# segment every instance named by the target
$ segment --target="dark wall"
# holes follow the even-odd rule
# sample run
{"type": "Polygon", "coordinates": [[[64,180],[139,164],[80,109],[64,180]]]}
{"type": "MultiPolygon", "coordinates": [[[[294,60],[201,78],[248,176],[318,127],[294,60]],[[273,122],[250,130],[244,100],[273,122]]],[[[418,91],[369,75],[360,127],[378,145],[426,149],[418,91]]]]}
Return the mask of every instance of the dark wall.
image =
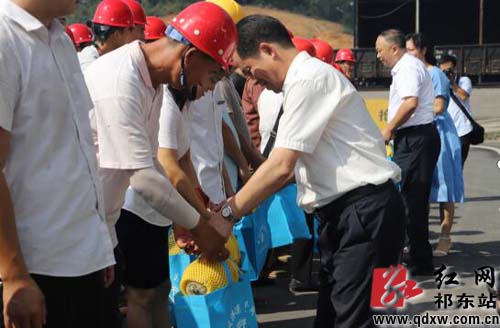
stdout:
{"type": "Polygon", "coordinates": [[[484,24],[483,39],[484,43],[500,43],[500,0],[485,0],[484,7],[484,24]]]}
{"type": "MultiPolygon", "coordinates": [[[[479,0],[421,0],[420,31],[425,33],[430,42],[441,45],[460,44],[479,44],[479,0]]],[[[405,3],[405,0],[358,0],[358,47],[373,47],[378,33],[389,28],[397,28],[406,33],[415,31],[415,0],[407,3],[397,11],[385,17],[373,19],[371,17],[387,13],[405,3]]],[[[500,43],[500,0],[485,0],[484,17],[484,43],[500,43]]]]}

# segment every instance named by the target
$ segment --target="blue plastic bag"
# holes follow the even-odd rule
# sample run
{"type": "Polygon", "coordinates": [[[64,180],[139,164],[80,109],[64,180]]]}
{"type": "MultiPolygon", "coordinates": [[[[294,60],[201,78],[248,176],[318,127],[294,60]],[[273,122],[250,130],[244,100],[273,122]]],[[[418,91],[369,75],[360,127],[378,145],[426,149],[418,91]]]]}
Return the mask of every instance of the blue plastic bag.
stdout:
{"type": "Polygon", "coordinates": [[[267,217],[270,229],[271,241],[271,247],[274,248],[290,244],[296,239],[309,239],[312,237],[307,226],[305,215],[303,210],[299,208],[296,201],[297,197],[297,188],[296,184],[289,184],[272,196],[268,202],[268,208],[267,217]]]}
{"type": "Polygon", "coordinates": [[[265,203],[260,206],[251,214],[242,218],[242,220],[234,227],[233,231],[240,244],[240,249],[245,255],[241,266],[242,270],[246,272],[251,281],[257,280],[264,265],[265,264],[268,252],[271,247],[270,233],[269,226],[267,222],[267,207],[265,203]],[[243,241],[244,245],[241,244],[243,241]]]}
{"type": "Polygon", "coordinates": [[[231,275],[225,262],[224,265],[229,282],[227,286],[206,295],[201,295],[185,296],[179,293],[175,295],[175,314],[177,321],[177,328],[257,328],[257,320],[253,298],[252,290],[248,278],[244,275],[240,277],[240,281],[236,282],[231,281],[231,275]]]}

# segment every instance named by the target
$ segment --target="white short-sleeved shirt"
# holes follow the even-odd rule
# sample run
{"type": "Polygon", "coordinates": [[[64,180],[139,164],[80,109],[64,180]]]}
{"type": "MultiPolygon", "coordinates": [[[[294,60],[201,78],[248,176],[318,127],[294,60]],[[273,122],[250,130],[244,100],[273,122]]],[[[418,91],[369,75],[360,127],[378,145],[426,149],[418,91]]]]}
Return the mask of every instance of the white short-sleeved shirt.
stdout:
{"type": "MultiPolygon", "coordinates": [[[[455,125],[457,132],[460,137],[465,135],[469,133],[473,130],[472,125],[460,108],[452,99],[450,99],[447,110],[451,117],[455,125]]],[[[467,77],[460,77],[458,84],[460,88],[467,92],[470,96],[472,92],[472,84],[471,80],[467,77]]],[[[454,93],[465,108],[471,113],[470,104],[470,97],[463,101],[460,98],[456,93],[454,93]]]]}
{"type": "Polygon", "coordinates": [[[396,182],[400,180],[400,168],[386,158],[385,145],[380,132],[368,113],[362,98],[347,79],[330,65],[310,56],[304,51],[296,56],[288,70],[283,87],[283,114],[281,118],[274,149],[285,148],[301,152],[294,170],[298,188],[298,204],[308,212],[326,205],[351,190],[369,184],[379,185],[391,179],[396,182]]]}
{"type": "Polygon", "coordinates": [[[81,67],[82,71],[85,71],[87,67],[91,64],[97,59],[99,58],[99,54],[96,47],[93,45],[89,45],[77,53],[79,62],[81,67]]]}
{"type": "Polygon", "coordinates": [[[3,171],[13,201],[16,225],[22,253],[29,273],[63,277],[83,276],[114,264],[113,249],[104,217],[104,204],[101,185],[97,173],[97,164],[92,142],[88,114],[91,102],[78,62],[74,48],[58,20],[53,20],[49,29],[26,11],[10,1],[0,0],[0,127],[10,132],[10,148],[3,171]]]}
{"type": "MultiPolygon", "coordinates": [[[[164,86],[163,102],[161,109],[158,139],[159,147],[177,150],[177,158],[180,159],[186,154],[190,146],[190,134],[191,116],[189,110],[185,107],[181,112],[167,86],[164,86]]],[[[170,220],[162,215],[154,209],[130,187],[127,190],[125,201],[123,208],[135,214],[151,224],[159,226],[167,226],[171,224],[170,220]]]]}
{"type": "Polygon", "coordinates": [[[99,174],[103,184],[106,207],[106,216],[115,246],[117,242],[114,226],[120,215],[120,211],[124,203],[125,194],[130,182],[131,170],[147,168],[154,168],[153,158],[156,157],[158,146],[158,135],[160,111],[163,95],[163,86],[153,88],[146,62],[138,40],[119,48],[99,58],[86,69],[85,77],[95,107],[90,112],[90,119],[99,165],[99,174]]]}
{"type": "Polygon", "coordinates": [[[222,167],[224,156],[224,147],[222,135],[222,114],[226,105],[224,100],[216,87],[214,91],[207,91],[204,96],[197,100],[192,102],[188,102],[187,105],[192,116],[191,135],[191,156],[196,173],[202,189],[213,203],[218,204],[226,199],[225,189],[222,174],[222,167]]]}
{"type": "Polygon", "coordinates": [[[276,93],[268,89],[264,89],[259,97],[258,102],[257,108],[259,113],[260,120],[259,121],[259,132],[261,136],[261,140],[260,149],[261,153],[263,153],[268,142],[272,131],[280,110],[283,103],[283,93],[276,93]]]}
{"type": "Polygon", "coordinates": [[[403,101],[403,98],[410,97],[418,97],[418,105],[411,117],[405,123],[398,128],[401,128],[432,123],[434,118],[434,90],[431,78],[423,62],[410,54],[405,53],[392,69],[391,72],[393,80],[390,89],[390,95],[388,113],[388,121],[391,121],[397,113],[403,101]]]}

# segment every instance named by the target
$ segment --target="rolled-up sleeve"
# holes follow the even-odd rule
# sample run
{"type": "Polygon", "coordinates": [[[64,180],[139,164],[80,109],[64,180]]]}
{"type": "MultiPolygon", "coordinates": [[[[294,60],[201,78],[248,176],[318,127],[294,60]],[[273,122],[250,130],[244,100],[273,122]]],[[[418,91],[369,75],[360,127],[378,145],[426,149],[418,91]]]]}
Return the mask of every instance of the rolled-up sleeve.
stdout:
{"type": "Polygon", "coordinates": [[[153,167],[153,160],[152,147],[147,132],[144,116],[141,111],[141,106],[135,99],[125,96],[118,96],[100,100],[94,103],[94,107],[97,130],[99,149],[99,159],[101,168],[115,169],[137,169],[149,167],[153,167]]]}
{"type": "Polygon", "coordinates": [[[281,118],[275,144],[275,148],[285,148],[307,153],[312,153],[316,147],[325,128],[339,104],[341,97],[341,93],[340,88],[334,88],[330,90],[324,86],[320,86],[317,82],[310,80],[299,80],[288,86],[284,96],[284,112],[281,118]]]}

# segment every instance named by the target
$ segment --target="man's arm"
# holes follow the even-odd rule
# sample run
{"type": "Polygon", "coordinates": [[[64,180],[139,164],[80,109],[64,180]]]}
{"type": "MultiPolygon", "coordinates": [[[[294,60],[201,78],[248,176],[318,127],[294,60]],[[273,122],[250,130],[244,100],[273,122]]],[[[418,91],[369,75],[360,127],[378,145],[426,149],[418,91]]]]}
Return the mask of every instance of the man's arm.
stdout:
{"type": "MultiPolygon", "coordinates": [[[[271,153],[270,157],[265,161],[243,187],[234,197],[229,199],[228,203],[232,210],[234,217],[239,218],[250,212],[266,199],[289,183],[294,177],[294,168],[299,155],[298,151],[282,148],[275,148],[271,153]]],[[[232,224],[222,218],[221,212],[217,212],[210,222],[219,233],[224,236],[229,236],[232,230],[232,224]]]]}
{"type": "Polygon", "coordinates": [[[434,110],[435,114],[439,114],[443,113],[446,109],[445,104],[446,106],[446,101],[444,97],[440,96],[434,99],[434,110]]]}
{"type": "Polygon", "coordinates": [[[0,276],[4,284],[3,296],[5,320],[5,327],[24,327],[23,324],[27,322],[26,327],[32,327],[41,328],[44,321],[45,323],[45,303],[43,294],[31,277],[25,264],[21,250],[15,221],[14,208],[5,176],[3,170],[10,148],[10,133],[0,127],[0,202],[1,206],[0,215],[0,276]]]}
{"type": "Polygon", "coordinates": [[[466,101],[470,96],[470,94],[460,87],[457,83],[455,79],[450,79],[451,87],[453,91],[454,92],[455,92],[462,101],[466,101]]]}
{"type": "Polygon", "coordinates": [[[142,197],[150,206],[164,216],[169,218],[175,223],[188,230],[194,241],[204,255],[210,259],[224,260],[228,254],[224,246],[225,240],[228,236],[222,236],[213,229],[209,224],[212,219],[208,220],[201,218],[194,208],[177,192],[168,179],[163,176],[153,167],[135,170],[131,172],[130,185],[138,195],[142,197]]]}
{"type": "Polygon", "coordinates": [[[405,97],[403,101],[398,110],[394,118],[388,123],[386,127],[382,132],[385,141],[389,141],[392,137],[397,128],[404,124],[411,116],[414,112],[418,106],[418,97],[405,97]]]}
{"type": "Polygon", "coordinates": [[[177,159],[177,150],[165,148],[160,148],[158,152],[158,159],[165,171],[170,181],[181,195],[190,205],[194,207],[199,214],[206,219],[210,219],[210,214],[205,207],[201,199],[195,194],[195,187],[191,182],[187,175],[181,167],[177,159]]]}
{"type": "Polygon", "coordinates": [[[245,157],[241,151],[231,130],[229,126],[223,121],[222,124],[222,130],[224,145],[224,150],[228,155],[236,164],[238,166],[240,179],[241,179],[243,183],[247,183],[246,182],[250,176],[248,163],[245,157]]]}

